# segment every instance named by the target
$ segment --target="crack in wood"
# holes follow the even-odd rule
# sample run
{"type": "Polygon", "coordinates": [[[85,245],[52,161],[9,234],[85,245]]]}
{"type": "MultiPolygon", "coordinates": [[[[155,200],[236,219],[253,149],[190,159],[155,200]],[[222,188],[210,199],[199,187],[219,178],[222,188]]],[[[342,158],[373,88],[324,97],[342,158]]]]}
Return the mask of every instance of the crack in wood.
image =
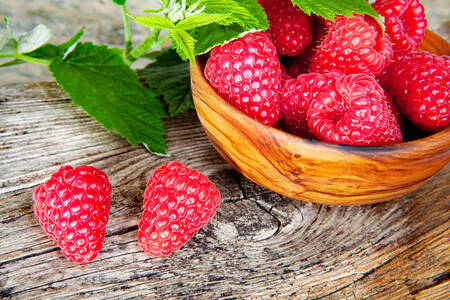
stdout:
{"type": "MultiPolygon", "coordinates": [[[[55,280],[51,282],[40,285],[29,287],[29,288],[17,291],[14,291],[14,287],[13,286],[10,292],[10,296],[15,295],[16,295],[35,289],[43,288],[48,286],[50,289],[50,286],[56,284],[54,283],[59,283],[82,277],[89,276],[87,275],[92,275],[99,272],[99,270],[94,270],[96,271],[89,272],[82,274],[69,277],[58,280],[55,280]]],[[[113,259],[117,257],[133,254],[139,253],[142,251],[134,251],[136,252],[132,252],[118,255],[109,257],[102,259],[96,259],[95,263],[106,260],[113,259]]],[[[117,265],[116,267],[127,265],[128,264],[123,264],[121,265],[117,265]]],[[[91,263],[85,263],[85,265],[91,264],[94,262],[89,262],[91,263]]],[[[72,268],[78,268],[77,264],[72,268]]],[[[56,247],[56,251],[57,250],[61,249],[58,247],[56,247]]],[[[141,262],[138,259],[137,263],[141,262]]],[[[143,260],[147,260],[149,258],[147,258],[143,260]]],[[[53,251],[49,251],[47,253],[51,252],[53,251]]]]}
{"type": "MultiPolygon", "coordinates": [[[[278,217],[278,216],[271,213],[273,208],[273,205],[270,205],[269,210],[264,204],[257,200],[256,199],[255,204],[258,206],[264,211],[271,215],[277,223],[277,227],[275,231],[272,235],[272,236],[276,236],[281,231],[282,227],[283,227],[282,222],[278,217]]],[[[266,239],[270,238],[271,237],[267,237],[266,239]]]]}
{"type": "Polygon", "coordinates": [[[60,250],[60,248],[58,247],[53,247],[36,253],[32,253],[24,256],[18,257],[8,260],[1,262],[0,263],[0,267],[2,267],[8,264],[14,263],[18,261],[23,260],[34,257],[46,254],[52,252],[60,250]]]}
{"type": "Polygon", "coordinates": [[[243,186],[241,181],[242,177],[242,175],[240,175],[240,174],[236,172],[235,175],[235,177],[237,185],[243,196],[243,199],[248,199],[247,193],[243,186]]]}
{"type": "MultiPolygon", "coordinates": [[[[376,266],[368,271],[363,273],[361,277],[343,286],[336,289],[329,293],[310,299],[313,300],[323,299],[333,295],[357,283],[362,281],[369,276],[374,273],[379,269],[389,264],[395,259],[416,246],[423,242],[425,240],[420,240],[411,245],[410,245],[390,258],[384,261],[380,264],[376,266]]],[[[444,275],[441,281],[430,286],[430,287],[435,285],[447,279],[450,275],[450,271],[445,274],[441,274],[441,276],[444,275]]],[[[383,291],[379,291],[374,294],[370,294],[370,296],[374,296],[383,291]]],[[[422,290],[421,288],[416,294],[422,290]]]]}
{"type": "Polygon", "coordinates": [[[120,228],[110,232],[108,232],[105,234],[105,238],[108,237],[119,235],[122,235],[130,232],[135,231],[139,229],[139,227],[138,225],[134,225],[132,226],[131,226],[120,228]]]}
{"type": "Polygon", "coordinates": [[[1,220],[0,223],[5,224],[13,222],[23,217],[34,213],[32,212],[28,212],[20,215],[14,216],[9,216],[5,219],[1,220]]]}
{"type": "Polygon", "coordinates": [[[425,280],[421,282],[417,282],[413,285],[409,287],[410,293],[411,295],[415,295],[425,290],[429,289],[442,283],[450,279],[450,270],[448,270],[430,280],[425,280]]]}
{"type": "Polygon", "coordinates": [[[12,296],[13,288],[14,287],[3,288],[3,286],[0,290],[0,298],[4,299],[5,298],[10,297],[12,296]]]}

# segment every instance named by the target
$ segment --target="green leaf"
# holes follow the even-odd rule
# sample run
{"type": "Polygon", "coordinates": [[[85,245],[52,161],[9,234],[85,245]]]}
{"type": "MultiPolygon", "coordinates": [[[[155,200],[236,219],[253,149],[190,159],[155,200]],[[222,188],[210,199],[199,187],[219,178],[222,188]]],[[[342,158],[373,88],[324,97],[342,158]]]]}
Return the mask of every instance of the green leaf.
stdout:
{"type": "Polygon", "coordinates": [[[360,14],[366,14],[378,18],[379,16],[376,12],[366,0],[300,0],[292,0],[292,3],[297,6],[307,14],[313,13],[321,16],[327,19],[334,21],[335,15],[340,15],[351,16],[355,13],[360,14]]]}
{"type": "Polygon", "coordinates": [[[257,2],[257,0],[198,0],[198,6],[200,7],[205,6],[203,13],[215,13],[219,14],[228,13],[232,15],[226,20],[231,23],[239,23],[245,30],[254,29],[267,29],[269,25],[265,14],[261,6],[257,2]]]}
{"type": "Polygon", "coordinates": [[[175,24],[171,21],[163,17],[159,16],[131,16],[132,19],[137,23],[143,26],[152,28],[167,29],[173,29],[175,28],[175,24]]]}
{"type": "Polygon", "coordinates": [[[31,52],[25,54],[28,56],[40,59],[44,59],[51,60],[59,56],[60,51],[59,47],[53,44],[46,44],[31,52]]]}
{"type": "Polygon", "coordinates": [[[231,14],[215,14],[199,13],[194,15],[193,15],[183,20],[178,23],[177,24],[175,28],[183,30],[188,30],[213,23],[222,22],[231,16],[231,14]]]}
{"type": "Polygon", "coordinates": [[[267,19],[266,15],[262,7],[257,1],[258,0],[235,0],[239,5],[243,7],[252,14],[252,15],[257,21],[257,23],[253,24],[247,24],[247,25],[240,23],[245,29],[265,30],[269,28],[269,23],[267,19]]]}
{"type": "Polygon", "coordinates": [[[64,57],[68,55],[74,48],[76,44],[80,39],[84,33],[84,27],[82,27],[79,32],[76,33],[69,41],[58,46],[59,48],[60,54],[64,57]]]}
{"type": "Polygon", "coordinates": [[[147,13],[158,13],[163,11],[164,9],[164,7],[161,7],[157,9],[146,9],[142,12],[147,13]]]}
{"type": "Polygon", "coordinates": [[[44,25],[40,24],[35,27],[30,31],[18,36],[15,36],[9,24],[6,23],[5,31],[0,41],[0,54],[19,54],[29,52],[34,50],[38,48],[47,42],[51,35],[50,30],[44,25]]]}
{"type": "Polygon", "coordinates": [[[73,51],[64,59],[58,57],[53,60],[49,67],[58,84],[66,91],[76,105],[81,106],[88,114],[94,118],[106,128],[114,130],[125,138],[133,145],[142,143],[152,151],[158,153],[164,153],[167,148],[164,138],[165,131],[161,120],[166,114],[161,104],[156,98],[156,94],[152,91],[143,87],[134,73],[123,60],[121,49],[111,49],[104,46],[97,46],[90,43],[78,43],[73,51]]]}
{"type": "Polygon", "coordinates": [[[17,46],[17,42],[15,38],[11,27],[8,22],[7,18],[4,19],[5,24],[5,28],[1,38],[0,41],[0,54],[11,53],[16,53],[17,46]]]}
{"type": "Polygon", "coordinates": [[[159,51],[155,51],[148,53],[147,58],[151,59],[157,62],[159,66],[170,66],[180,64],[182,61],[179,56],[174,49],[168,48],[163,48],[163,49],[159,51]]]}
{"type": "Polygon", "coordinates": [[[62,58],[68,55],[82,36],[84,31],[84,27],[68,41],[59,45],[50,44],[46,44],[31,52],[26,53],[26,55],[34,58],[50,60],[54,59],[56,57],[62,58]]]}
{"type": "Polygon", "coordinates": [[[266,30],[269,26],[266,16],[262,8],[256,0],[199,0],[199,6],[205,5],[204,13],[228,12],[232,14],[227,20],[231,24],[226,24],[214,23],[198,27],[187,32],[195,39],[195,55],[203,54],[216,46],[235,39],[250,31],[261,30],[266,30]]]}
{"type": "Polygon", "coordinates": [[[194,52],[195,46],[195,39],[189,34],[186,31],[178,29],[174,29],[170,33],[174,43],[175,48],[177,52],[183,60],[184,60],[188,59],[191,63],[195,64],[195,56],[194,52]]]}
{"type": "Polygon", "coordinates": [[[139,17],[131,17],[138,23],[144,26],[169,30],[173,46],[182,59],[195,63],[195,55],[203,53],[215,46],[239,37],[240,34],[244,34],[251,31],[266,30],[269,26],[266,15],[257,0],[175,0],[170,8],[164,5],[163,13],[166,17],[159,16],[139,17]]]}
{"type": "Polygon", "coordinates": [[[18,44],[16,39],[12,38],[7,38],[5,37],[1,40],[0,45],[0,54],[18,54],[17,52],[18,44]]]}
{"type": "Polygon", "coordinates": [[[123,6],[126,2],[128,0],[112,0],[113,2],[120,6],[123,6]]]}
{"type": "Polygon", "coordinates": [[[195,44],[195,55],[203,54],[207,52],[214,47],[218,45],[224,44],[224,43],[238,38],[241,33],[245,32],[245,29],[238,24],[234,24],[227,26],[216,24],[211,24],[206,26],[200,27],[194,30],[189,32],[194,38],[197,42],[195,44]]]}
{"type": "Polygon", "coordinates": [[[25,63],[26,62],[20,59],[15,59],[10,61],[9,61],[5,63],[0,64],[0,67],[6,67],[19,64],[25,63]]]}
{"type": "Polygon", "coordinates": [[[19,35],[17,48],[18,53],[24,53],[32,51],[36,49],[46,43],[50,39],[51,35],[50,31],[44,24],[39,24],[30,31],[20,36],[19,35]]]}
{"type": "Polygon", "coordinates": [[[175,116],[184,111],[194,108],[190,82],[189,63],[183,62],[173,49],[163,51],[157,58],[157,61],[148,65],[144,68],[137,71],[137,72],[140,77],[144,77],[149,86],[157,91],[158,95],[162,96],[165,102],[168,104],[170,116],[175,116]]]}

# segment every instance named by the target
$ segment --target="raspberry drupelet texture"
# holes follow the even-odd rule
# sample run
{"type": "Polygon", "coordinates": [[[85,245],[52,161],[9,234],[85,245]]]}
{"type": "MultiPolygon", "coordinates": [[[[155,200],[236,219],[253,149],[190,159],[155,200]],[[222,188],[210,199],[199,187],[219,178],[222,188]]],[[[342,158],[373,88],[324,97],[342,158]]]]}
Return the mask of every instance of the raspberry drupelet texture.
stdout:
{"type": "Polygon", "coordinates": [[[390,94],[402,113],[413,123],[418,127],[427,131],[437,131],[448,127],[450,123],[450,56],[439,56],[426,52],[413,52],[411,53],[404,53],[390,65],[382,74],[379,79],[380,83],[390,94]]]}
{"type": "Polygon", "coordinates": [[[333,85],[328,85],[329,90],[323,89],[312,99],[307,112],[307,120],[309,129],[318,139],[332,143],[348,145],[367,146],[373,146],[393,144],[402,142],[402,133],[394,112],[384,91],[373,77],[366,74],[351,74],[349,75],[342,75],[334,81],[333,85]]]}
{"type": "Polygon", "coordinates": [[[380,27],[373,18],[356,15],[352,17],[337,16],[327,35],[320,45],[318,51],[312,56],[310,68],[310,72],[316,72],[321,73],[335,71],[340,71],[346,74],[359,73],[364,73],[376,76],[390,63],[393,53],[391,43],[387,38],[383,37],[382,32],[380,27]]]}
{"type": "Polygon", "coordinates": [[[317,50],[320,44],[326,36],[330,27],[332,26],[333,22],[320,18],[322,17],[315,16],[313,24],[312,33],[313,38],[311,43],[297,56],[291,58],[289,62],[288,69],[287,73],[294,78],[301,74],[308,73],[312,57],[317,50]]]}
{"type": "Polygon", "coordinates": [[[65,256],[78,263],[92,261],[102,249],[102,245],[105,235],[105,231],[109,216],[111,197],[111,185],[105,173],[93,167],[83,165],[74,169],[70,166],[63,166],[56,172],[43,184],[38,186],[33,192],[34,213],[42,227],[49,237],[55,240],[65,256]]]}
{"type": "Polygon", "coordinates": [[[201,227],[207,224],[214,215],[221,202],[220,193],[216,187],[206,176],[175,161],[170,161],[154,171],[147,184],[144,197],[144,212],[139,225],[138,240],[143,250],[156,256],[167,255],[183,246],[201,227]]]}
{"type": "Polygon", "coordinates": [[[320,74],[318,73],[302,74],[295,79],[288,80],[283,87],[281,95],[281,107],[283,120],[285,125],[290,132],[296,135],[307,138],[311,138],[314,136],[310,131],[308,127],[307,114],[311,100],[318,97],[319,93],[323,92],[326,93],[332,90],[336,78],[341,77],[341,73],[335,72],[329,72],[331,73],[320,74]]]}
{"type": "Polygon", "coordinates": [[[416,50],[424,38],[427,24],[423,5],[417,0],[377,0],[372,6],[378,13],[384,17],[384,22],[386,30],[386,33],[391,41],[394,50],[407,51],[411,52],[416,50]]]}
{"type": "Polygon", "coordinates": [[[296,56],[310,44],[312,40],[311,31],[312,17],[307,15],[292,4],[291,0],[259,0],[259,2],[266,12],[269,23],[270,23],[269,32],[273,40],[279,54],[290,56],[296,56]]]}
{"type": "Polygon", "coordinates": [[[279,93],[281,89],[281,70],[277,52],[268,35],[262,31],[255,33],[249,33],[237,40],[232,41],[224,45],[215,47],[212,51],[204,70],[205,76],[217,93],[239,110],[264,124],[272,126],[281,117],[280,106],[279,93]]]}

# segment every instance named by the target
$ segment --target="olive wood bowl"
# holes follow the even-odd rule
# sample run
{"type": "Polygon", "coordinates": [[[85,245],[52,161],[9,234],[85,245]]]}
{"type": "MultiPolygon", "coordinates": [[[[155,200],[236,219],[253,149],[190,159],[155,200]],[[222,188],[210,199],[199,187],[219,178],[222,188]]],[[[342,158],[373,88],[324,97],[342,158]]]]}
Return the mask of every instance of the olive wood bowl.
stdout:
{"type": "MultiPolygon", "coordinates": [[[[273,191],[291,198],[318,203],[346,205],[359,205],[380,202],[405,194],[427,181],[450,161],[450,128],[419,139],[394,145],[370,147],[348,146],[339,145],[298,137],[263,124],[249,117],[235,108],[217,94],[204,77],[203,73],[204,61],[197,59],[197,63],[190,68],[193,98],[197,113],[203,127],[213,145],[225,160],[239,172],[254,182],[273,191]]],[[[449,43],[428,30],[420,49],[437,54],[450,54],[449,43]]]]}

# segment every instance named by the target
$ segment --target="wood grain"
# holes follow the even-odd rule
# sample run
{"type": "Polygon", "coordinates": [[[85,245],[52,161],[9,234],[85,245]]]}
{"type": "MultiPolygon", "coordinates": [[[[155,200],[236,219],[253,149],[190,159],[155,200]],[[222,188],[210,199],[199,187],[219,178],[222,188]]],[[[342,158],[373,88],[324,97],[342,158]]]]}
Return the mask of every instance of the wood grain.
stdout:
{"type": "Polygon", "coordinates": [[[269,191],[251,182],[229,167],[210,144],[194,112],[188,112],[167,122],[170,158],[153,156],[140,147],[130,147],[124,139],[104,129],[73,104],[53,82],[20,86],[0,86],[0,298],[15,299],[43,298],[48,299],[77,298],[191,298],[195,299],[236,298],[359,299],[449,299],[449,272],[450,166],[445,167],[429,181],[414,191],[392,201],[368,206],[329,206],[297,201],[269,191]],[[32,190],[63,164],[90,164],[107,172],[113,185],[113,198],[105,243],[97,259],[90,263],[78,265],[64,258],[55,243],[47,238],[32,214],[32,190]],[[223,203],[213,220],[178,251],[167,257],[154,258],[141,251],[137,242],[137,225],[142,212],[141,203],[146,181],[153,169],[169,159],[178,160],[205,173],[218,185],[223,198],[223,203]]]}
{"type": "MultiPolygon", "coordinates": [[[[406,193],[416,188],[428,180],[450,161],[450,128],[424,138],[390,146],[372,147],[358,147],[335,145],[313,140],[304,139],[262,124],[240,112],[219,96],[209,84],[203,75],[201,58],[195,66],[191,65],[191,75],[193,96],[198,116],[207,134],[217,150],[234,168],[251,180],[273,191],[295,199],[327,204],[356,205],[373,203],[388,200],[406,193]]],[[[421,49],[440,54],[450,54],[448,43],[432,32],[428,31],[421,49]]]]}

